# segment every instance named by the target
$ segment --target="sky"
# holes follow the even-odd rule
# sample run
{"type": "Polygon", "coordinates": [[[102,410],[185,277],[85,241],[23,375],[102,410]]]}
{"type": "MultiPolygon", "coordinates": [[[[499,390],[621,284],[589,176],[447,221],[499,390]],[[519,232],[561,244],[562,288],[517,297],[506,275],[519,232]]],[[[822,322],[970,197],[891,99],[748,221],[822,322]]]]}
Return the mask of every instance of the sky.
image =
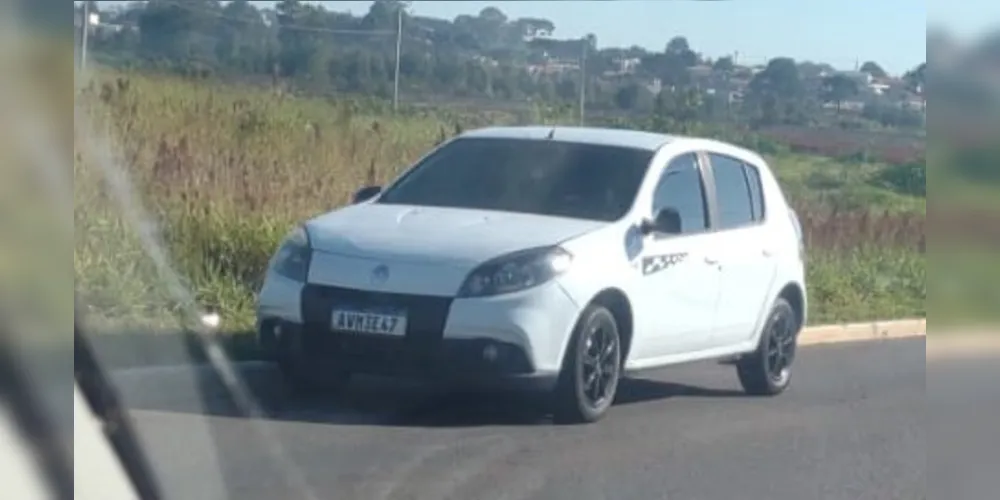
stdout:
{"type": "MultiPolygon", "coordinates": [[[[719,2],[673,0],[553,1],[531,0],[527,1],[412,1],[412,11],[417,15],[449,18],[464,14],[475,14],[488,5],[497,7],[509,17],[541,17],[554,21],[556,38],[580,37],[588,33],[595,33],[600,47],[637,45],[661,51],[671,37],[681,35],[686,37],[693,49],[710,57],[738,54],[739,63],[758,64],[779,56],[829,63],[838,68],[851,69],[858,63],[873,59],[891,73],[900,74],[925,61],[928,19],[962,39],[973,38],[990,29],[1000,28],[1000,0],[734,0],[719,2]]],[[[329,9],[364,15],[371,1],[321,1],[329,9]]],[[[256,3],[274,5],[273,0],[256,3]]]]}

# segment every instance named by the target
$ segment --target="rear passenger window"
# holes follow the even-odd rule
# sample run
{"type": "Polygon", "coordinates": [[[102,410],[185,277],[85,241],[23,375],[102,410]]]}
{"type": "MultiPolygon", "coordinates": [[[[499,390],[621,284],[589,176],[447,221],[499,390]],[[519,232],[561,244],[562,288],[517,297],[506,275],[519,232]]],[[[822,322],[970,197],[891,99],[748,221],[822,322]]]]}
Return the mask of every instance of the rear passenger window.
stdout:
{"type": "Polygon", "coordinates": [[[764,205],[762,197],[762,189],[760,175],[757,168],[748,164],[744,164],[744,169],[749,186],[751,199],[753,219],[755,221],[762,221],[764,217],[764,205]]]}
{"type": "Polygon", "coordinates": [[[668,165],[657,185],[654,195],[653,214],[657,213],[661,210],[668,207],[676,209],[680,213],[682,234],[702,232],[708,228],[707,213],[702,178],[698,166],[696,154],[686,154],[675,159],[668,165]]]}
{"type": "Polygon", "coordinates": [[[730,157],[714,154],[710,154],[712,169],[714,176],[719,214],[718,220],[720,229],[728,229],[735,228],[750,224],[756,220],[751,192],[744,169],[743,163],[730,157]]]}

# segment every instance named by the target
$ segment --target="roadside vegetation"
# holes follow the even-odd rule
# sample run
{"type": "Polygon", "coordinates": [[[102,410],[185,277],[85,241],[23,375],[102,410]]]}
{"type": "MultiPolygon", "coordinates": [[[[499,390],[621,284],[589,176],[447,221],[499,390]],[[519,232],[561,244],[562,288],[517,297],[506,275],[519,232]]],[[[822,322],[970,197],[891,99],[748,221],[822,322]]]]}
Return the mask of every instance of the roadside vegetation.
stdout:
{"type": "MultiPolygon", "coordinates": [[[[248,87],[215,85],[172,78],[106,73],[76,97],[95,119],[95,128],[111,135],[115,167],[124,170],[159,230],[158,235],[179,274],[203,303],[219,308],[226,331],[247,332],[252,328],[254,293],[270,255],[287,230],[303,219],[345,204],[360,185],[385,182],[437,143],[463,129],[498,123],[574,123],[573,117],[539,107],[530,116],[508,113],[473,114],[408,108],[394,115],[389,105],[377,100],[288,97],[248,87]]],[[[925,193],[923,161],[891,165],[855,158],[837,159],[793,153],[788,147],[766,139],[744,136],[732,138],[764,151],[800,214],[808,242],[811,319],[815,322],[852,321],[923,315],[926,294],[924,244],[925,193]]],[[[101,178],[101,151],[77,132],[75,170],[75,237],[74,268],[78,292],[96,321],[118,327],[169,324],[174,305],[135,231],[130,229],[101,178]]],[[[651,128],[650,123],[618,124],[651,128]]]]}

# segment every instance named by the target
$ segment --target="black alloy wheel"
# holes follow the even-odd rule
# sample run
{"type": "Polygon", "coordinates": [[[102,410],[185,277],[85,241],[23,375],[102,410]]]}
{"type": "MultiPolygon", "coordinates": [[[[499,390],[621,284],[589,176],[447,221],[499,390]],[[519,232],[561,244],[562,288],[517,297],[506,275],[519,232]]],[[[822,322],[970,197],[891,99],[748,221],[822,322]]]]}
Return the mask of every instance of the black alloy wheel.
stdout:
{"type": "Polygon", "coordinates": [[[791,369],[795,356],[800,325],[795,311],[785,299],[779,298],[774,305],[765,325],[757,351],[742,357],[737,363],[737,373],[744,390],[750,395],[775,395],[781,393],[789,386],[791,379],[791,369]]]}
{"type": "Polygon", "coordinates": [[[617,323],[610,311],[599,305],[591,305],[586,308],[582,314],[567,351],[556,393],[555,417],[558,422],[573,423],[593,422],[602,418],[614,401],[622,369],[621,341],[617,323]]]}

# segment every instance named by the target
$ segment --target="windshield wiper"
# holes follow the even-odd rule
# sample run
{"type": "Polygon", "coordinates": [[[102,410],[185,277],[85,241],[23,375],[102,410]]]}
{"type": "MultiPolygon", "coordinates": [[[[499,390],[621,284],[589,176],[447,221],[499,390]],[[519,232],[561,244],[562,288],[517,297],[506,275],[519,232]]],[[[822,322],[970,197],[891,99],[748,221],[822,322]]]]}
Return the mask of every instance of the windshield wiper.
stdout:
{"type": "MultiPolygon", "coordinates": [[[[75,379],[84,397],[94,414],[102,423],[104,432],[140,498],[157,500],[161,498],[160,489],[155,476],[118,395],[114,389],[107,375],[98,363],[92,347],[83,330],[79,308],[74,320],[74,365],[75,379]]],[[[72,482],[72,468],[70,468],[70,479],[72,482]]]]}

